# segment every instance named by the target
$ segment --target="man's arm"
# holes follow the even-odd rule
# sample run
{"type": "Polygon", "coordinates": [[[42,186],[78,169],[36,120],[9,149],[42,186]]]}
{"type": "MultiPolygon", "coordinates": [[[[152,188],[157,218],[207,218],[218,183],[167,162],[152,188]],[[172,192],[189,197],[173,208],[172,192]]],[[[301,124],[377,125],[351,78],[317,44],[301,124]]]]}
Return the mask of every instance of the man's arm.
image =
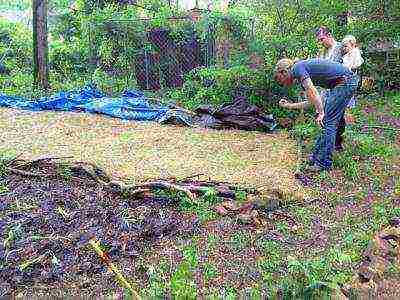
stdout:
{"type": "Polygon", "coordinates": [[[301,101],[303,102],[298,102],[290,103],[290,104],[289,108],[294,109],[304,109],[309,107],[310,106],[310,102],[308,101],[301,101]]]}
{"type": "Polygon", "coordinates": [[[280,106],[285,108],[292,109],[304,109],[309,107],[310,106],[310,102],[309,101],[295,102],[290,102],[285,99],[281,99],[280,103],[279,101],[280,106]]]}
{"type": "Polygon", "coordinates": [[[320,96],[317,90],[312,82],[310,78],[307,78],[303,80],[302,84],[305,90],[307,98],[310,102],[314,104],[317,114],[318,112],[317,123],[321,125],[322,125],[322,121],[324,116],[324,110],[321,97],[320,96]]]}

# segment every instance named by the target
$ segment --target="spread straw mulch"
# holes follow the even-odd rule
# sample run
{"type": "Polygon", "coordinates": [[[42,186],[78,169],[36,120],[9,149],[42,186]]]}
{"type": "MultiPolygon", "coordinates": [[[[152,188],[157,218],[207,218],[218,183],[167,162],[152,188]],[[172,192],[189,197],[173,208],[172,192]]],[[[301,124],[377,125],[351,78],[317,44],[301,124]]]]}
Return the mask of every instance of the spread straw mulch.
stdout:
{"type": "Polygon", "coordinates": [[[231,131],[220,131],[196,128],[165,126],[154,123],[127,122],[102,116],[79,113],[47,112],[32,112],[1,108],[0,113],[1,130],[0,141],[2,153],[21,155],[21,159],[31,160],[46,155],[61,157],[71,157],[69,161],[82,161],[96,164],[117,180],[135,182],[146,181],[150,179],[183,178],[203,173],[203,180],[221,181],[251,186],[261,190],[268,190],[272,187],[280,189],[287,193],[302,197],[304,192],[294,177],[294,172],[299,159],[295,143],[284,134],[266,134],[255,132],[231,131]]]}

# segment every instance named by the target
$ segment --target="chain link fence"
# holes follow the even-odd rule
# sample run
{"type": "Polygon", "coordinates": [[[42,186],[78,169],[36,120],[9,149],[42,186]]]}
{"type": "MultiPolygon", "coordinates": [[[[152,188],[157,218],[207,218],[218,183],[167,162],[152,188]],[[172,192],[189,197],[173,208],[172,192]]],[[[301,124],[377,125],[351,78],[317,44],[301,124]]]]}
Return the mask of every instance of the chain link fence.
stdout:
{"type": "MultiPolygon", "coordinates": [[[[228,68],[234,60],[238,60],[238,56],[248,57],[246,44],[252,39],[253,34],[251,30],[245,33],[241,41],[232,42],[232,37],[220,26],[205,22],[200,25],[187,16],[182,18],[172,18],[168,21],[176,28],[154,28],[149,25],[150,20],[131,21],[127,20],[110,20],[89,24],[89,42],[90,46],[89,63],[92,81],[107,82],[113,82],[121,88],[135,88],[145,91],[157,91],[178,88],[183,85],[185,75],[197,68],[215,66],[228,68]]],[[[250,28],[252,23],[249,20],[250,28]]]]}

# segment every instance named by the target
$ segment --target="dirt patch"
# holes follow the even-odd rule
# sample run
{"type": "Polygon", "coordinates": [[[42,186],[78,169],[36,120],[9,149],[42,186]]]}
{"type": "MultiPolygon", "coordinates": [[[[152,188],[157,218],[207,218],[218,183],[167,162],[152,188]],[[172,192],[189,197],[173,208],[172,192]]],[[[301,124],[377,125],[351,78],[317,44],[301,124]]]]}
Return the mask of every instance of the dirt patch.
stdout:
{"type": "Polygon", "coordinates": [[[29,179],[16,175],[10,175],[2,181],[9,191],[1,196],[0,225],[2,243],[0,257],[4,258],[0,271],[0,288],[2,296],[14,293],[22,288],[25,293],[44,285],[83,289],[90,286],[98,288],[102,286],[108,289],[116,288],[115,280],[95,252],[88,245],[89,238],[96,237],[107,251],[111,261],[129,265],[142,254],[146,248],[165,237],[190,235],[195,232],[199,222],[196,216],[177,212],[174,208],[177,204],[175,199],[160,197],[137,199],[131,198],[127,199],[89,179],[87,183],[73,181],[69,183],[59,179],[29,179]]]}
{"type": "MultiPolygon", "coordinates": [[[[57,296],[60,290],[91,295],[94,290],[105,296],[110,291],[118,290],[114,274],[107,269],[104,259],[91,249],[89,241],[94,238],[99,241],[107,256],[105,260],[115,263],[123,269],[128,278],[135,279],[138,286],[145,289],[149,279],[148,270],[137,266],[137,261],[146,256],[148,248],[158,258],[168,256],[176,268],[183,259],[178,250],[180,241],[184,241],[195,235],[204,243],[208,238],[212,227],[219,237],[230,236],[243,229],[246,231],[255,229],[255,224],[243,225],[232,215],[217,220],[203,227],[197,214],[179,210],[182,199],[152,190],[121,186],[110,180],[104,172],[94,166],[82,163],[68,164],[59,162],[53,158],[43,158],[33,161],[26,161],[18,159],[3,161],[1,180],[3,190],[0,195],[0,256],[2,260],[0,267],[0,296],[18,295],[24,297],[38,296],[42,292],[57,296]]],[[[225,202],[230,198],[235,207],[245,207],[249,210],[254,209],[255,205],[250,206],[245,202],[234,202],[237,191],[243,191],[225,183],[215,183],[196,182],[190,179],[183,181],[181,191],[207,193],[204,189],[215,185],[217,194],[225,202]]],[[[218,250],[222,262],[237,260],[245,264],[254,265],[259,252],[252,247],[232,252],[232,247],[223,243],[218,250]]],[[[234,265],[229,270],[217,260],[215,262],[224,280],[233,281],[238,289],[247,286],[252,282],[237,276],[234,265]]],[[[205,283],[200,281],[204,278],[201,267],[195,275],[200,288],[205,292],[207,287],[216,283],[217,279],[205,283]]],[[[245,193],[253,198],[259,193],[252,188],[245,193]]],[[[178,183],[168,185],[164,182],[162,187],[177,187],[178,183]]],[[[189,197],[184,201],[198,201],[189,197]]],[[[265,205],[263,210],[272,211],[265,205]]],[[[291,217],[282,213],[280,217],[291,217]]],[[[147,263],[153,260],[146,257],[147,263]]],[[[273,210],[279,208],[275,204],[273,210]]]]}

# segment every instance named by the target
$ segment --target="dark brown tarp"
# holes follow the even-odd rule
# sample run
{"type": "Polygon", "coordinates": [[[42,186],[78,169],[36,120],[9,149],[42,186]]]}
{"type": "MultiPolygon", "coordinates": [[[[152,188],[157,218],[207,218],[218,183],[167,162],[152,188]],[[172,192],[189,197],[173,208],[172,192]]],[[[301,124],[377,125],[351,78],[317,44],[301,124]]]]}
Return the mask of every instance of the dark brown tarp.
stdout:
{"type": "Polygon", "coordinates": [[[199,116],[198,122],[203,126],[216,129],[228,129],[230,128],[235,129],[257,131],[265,131],[270,132],[274,130],[276,126],[276,123],[272,115],[265,114],[262,109],[249,103],[244,97],[241,96],[236,98],[234,102],[230,104],[224,105],[215,110],[209,105],[200,106],[196,111],[199,116]]]}

